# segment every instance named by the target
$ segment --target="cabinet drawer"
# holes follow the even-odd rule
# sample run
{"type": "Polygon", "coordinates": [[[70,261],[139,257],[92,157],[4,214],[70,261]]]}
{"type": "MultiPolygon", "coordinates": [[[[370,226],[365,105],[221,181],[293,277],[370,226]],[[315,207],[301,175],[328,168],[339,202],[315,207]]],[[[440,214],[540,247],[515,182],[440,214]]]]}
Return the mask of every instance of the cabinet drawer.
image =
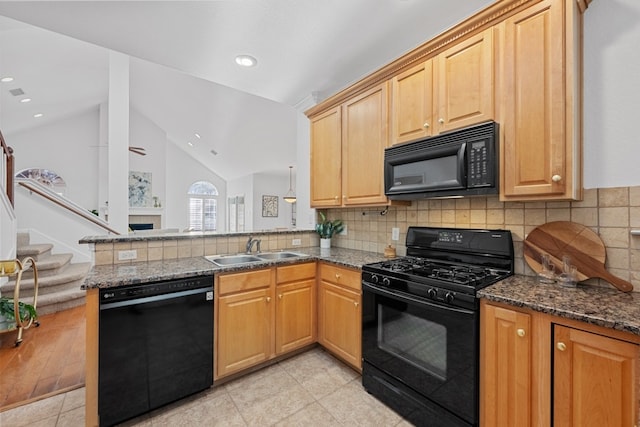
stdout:
{"type": "Polygon", "coordinates": [[[321,280],[347,287],[359,292],[361,291],[361,272],[358,270],[353,270],[326,264],[320,264],[320,276],[321,280]]]}
{"type": "Polygon", "coordinates": [[[311,263],[297,264],[277,267],[276,274],[276,279],[278,284],[312,278],[314,278],[316,273],[316,262],[309,262],[311,263]]]}
{"type": "Polygon", "coordinates": [[[237,273],[228,274],[219,277],[218,282],[218,289],[219,295],[223,295],[236,292],[269,287],[271,283],[271,269],[263,269],[237,273]]]}

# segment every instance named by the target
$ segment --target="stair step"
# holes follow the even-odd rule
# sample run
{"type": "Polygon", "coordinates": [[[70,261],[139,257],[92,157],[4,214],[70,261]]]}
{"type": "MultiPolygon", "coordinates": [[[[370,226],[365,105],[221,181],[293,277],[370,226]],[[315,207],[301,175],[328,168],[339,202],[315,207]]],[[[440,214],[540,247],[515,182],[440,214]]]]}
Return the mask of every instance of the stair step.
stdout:
{"type": "Polygon", "coordinates": [[[25,232],[21,232],[17,233],[17,247],[26,246],[30,244],[30,237],[29,233],[25,232]]]}
{"type": "MultiPolygon", "coordinates": [[[[78,263],[74,264],[70,264],[59,274],[51,276],[39,277],[38,284],[38,292],[39,298],[49,294],[65,290],[71,288],[80,289],[82,282],[88,273],[91,267],[91,263],[78,263]]],[[[23,278],[20,283],[20,298],[27,298],[33,296],[34,284],[33,278],[23,278]]],[[[10,295],[14,292],[15,284],[15,279],[3,285],[0,288],[1,295],[10,295]]]]}
{"type": "MultiPolygon", "coordinates": [[[[78,288],[75,289],[71,289],[53,294],[39,296],[36,309],[39,316],[50,314],[60,311],[83,305],[85,304],[86,291],[78,288]]],[[[21,301],[28,303],[32,303],[31,298],[21,298],[21,301]]]]}
{"type": "MultiPolygon", "coordinates": [[[[44,277],[55,275],[61,273],[66,268],[73,257],[73,254],[67,253],[61,254],[54,254],[40,261],[36,261],[36,266],[38,271],[38,275],[41,280],[44,277]]],[[[22,278],[23,280],[33,277],[33,269],[24,270],[22,278]]]]}
{"type": "Polygon", "coordinates": [[[53,248],[53,244],[44,243],[42,244],[31,244],[17,247],[17,256],[20,260],[21,258],[29,256],[33,258],[37,261],[42,260],[50,256],[51,256],[51,249],[53,248]]]}

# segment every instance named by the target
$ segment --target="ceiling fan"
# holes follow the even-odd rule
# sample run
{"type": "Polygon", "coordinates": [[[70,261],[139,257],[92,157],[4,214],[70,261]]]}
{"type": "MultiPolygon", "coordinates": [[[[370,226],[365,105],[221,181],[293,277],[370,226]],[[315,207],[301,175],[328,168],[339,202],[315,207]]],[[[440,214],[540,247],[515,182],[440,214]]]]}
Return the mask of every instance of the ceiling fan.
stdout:
{"type": "Polygon", "coordinates": [[[144,147],[141,147],[129,146],[128,149],[130,152],[143,156],[144,156],[147,154],[144,147]]]}

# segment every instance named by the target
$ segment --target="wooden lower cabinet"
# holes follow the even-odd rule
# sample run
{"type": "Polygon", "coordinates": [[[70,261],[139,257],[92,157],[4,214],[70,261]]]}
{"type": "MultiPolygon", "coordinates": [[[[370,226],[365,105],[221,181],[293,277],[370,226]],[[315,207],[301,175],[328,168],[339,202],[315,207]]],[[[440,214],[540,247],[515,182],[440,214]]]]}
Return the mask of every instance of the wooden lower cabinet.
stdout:
{"type": "Polygon", "coordinates": [[[361,318],[362,314],[361,303],[361,275],[359,271],[352,270],[321,263],[319,267],[320,280],[318,290],[319,294],[318,315],[318,342],[331,352],[357,369],[362,370],[361,351],[362,341],[361,318]]]}
{"type": "Polygon", "coordinates": [[[316,341],[316,303],[315,280],[316,262],[311,262],[221,275],[216,277],[214,314],[216,318],[214,329],[215,356],[214,361],[214,379],[236,373],[316,341]]]}
{"type": "Polygon", "coordinates": [[[481,427],[498,426],[634,426],[638,425],[640,374],[640,337],[630,334],[576,321],[482,300],[481,304],[480,405],[481,427]]]}
{"type": "Polygon", "coordinates": [[[282,354],[316,342],[317,335],[316,308],[316,291],[315,282],[316,262],[297,265],[277,267],[275,338],[276,355],[282,354]]]}

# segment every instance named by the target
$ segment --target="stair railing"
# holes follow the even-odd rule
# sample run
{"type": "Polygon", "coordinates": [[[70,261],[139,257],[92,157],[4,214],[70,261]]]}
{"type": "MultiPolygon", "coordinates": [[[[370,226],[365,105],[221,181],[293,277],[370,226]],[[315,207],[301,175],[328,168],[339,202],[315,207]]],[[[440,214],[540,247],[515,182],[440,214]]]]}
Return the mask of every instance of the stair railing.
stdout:
{"type": "Polygon", "coordinates": [[[109,232],[118,235],[121,233],[110,227],[109,223],[77,204],[52,190],[46,186],[33,179],[27,178],[16,178],[17,184],[55,204],[95,224],[109,232]]]}
{"type": "Polygon", "coordinates": [[[5,188],[4,190],[12,206],[14,206],[14,162],[13,149],[10,147],[8,147],[0,131],[0,142],[2,149],[2,161],[0,164],[1,171],[1,175],[4,177],[3,181],[5,181],[5,188]]]}

